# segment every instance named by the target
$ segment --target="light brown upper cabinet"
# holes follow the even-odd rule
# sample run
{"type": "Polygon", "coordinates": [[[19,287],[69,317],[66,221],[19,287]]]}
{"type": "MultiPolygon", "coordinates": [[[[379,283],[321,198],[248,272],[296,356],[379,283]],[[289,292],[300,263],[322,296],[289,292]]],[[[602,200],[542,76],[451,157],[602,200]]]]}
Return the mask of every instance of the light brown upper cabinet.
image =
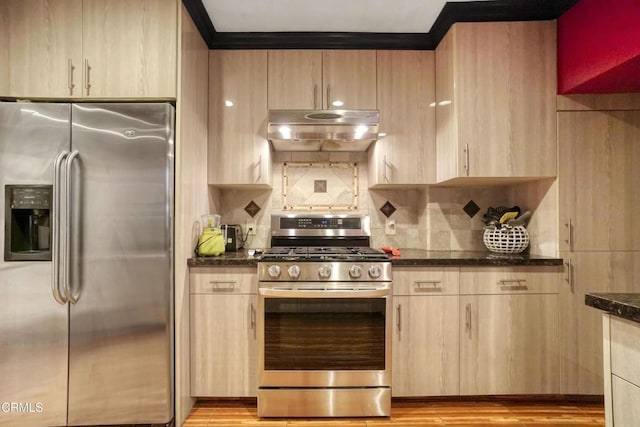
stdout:
{"type": "Polygon", "coordinates": [[[0,18],[5,24],[0,31],[5,33],[6,42],[0,45],[2,59],[0,67],[1,94],[6,96],[25,97],[70,97],[75,95],[80,96],[80,83],[75,80],[81,80],[82,44],[82,0],[59,0],[55,1],[37,0],[2,0],[0,4],[0,18]],[[73,84],[77,82],[77,89],[73,90],[73,84]]]}
{"type": "Polygon", "coordinates": [[[0,8],[8,23],[6,53],[0,55],[7,58],[8,65],[0,68],[0,76],[10,83],[0,86],[2,96],[32,98],[176,98],[177,42],[177,23],[178,1],[171,0],[3,0],[0,8]]]}
{"type": "Polygon", "coordinates": [[[640,251],[640,224],[634,216],[640,207],[640,193],[634,189],[640,179],[640,169],[637,163],[640,156],[640,111],[558,111],[558,135],[560,168],[559,183],[561,249],[569,251],[640,251]]]}
{"type": "Polygon", "coordinates": [[[433,51],[377,51],[377,94],[380,117],[379,131],[386,134],[377,141],[369,150],[369,187],[381,187],[399,185],[410,185],[431,184],[435,182],[436,171],[435,98],[435,56],[433,51]]]}
{"type": "Polygon", "coordinates": [[[209,122],[208,181],[210,185],[270,187],[271,182],[271,158],[270,147],[266,137],[267,103],[267,50],[210,50],[209,55],[209,122]]]}
{"type": "Polygon", "coordinates": [[[532,22],[491,22],[454,24],[436,49],[437,182],[442,182],[462,178],[466,180],[475,179],[480,183],[495,178],[527,179],[556,176],[556,30],[554,21],[536,21],[532,22]]]}
{"type": "Polygon", "coordinates": [[[95,98],[113,97],[124,98],[176,98],[177,46],[177,19],[178,5],[175,0],[83,0],[83,28],[84,76],[84,96],[95,98]]]}
{"type": "Polygon", "coordinates": [[[268,54],[268,109],[376,109],[376,50],[270,50],[268,54]]]}

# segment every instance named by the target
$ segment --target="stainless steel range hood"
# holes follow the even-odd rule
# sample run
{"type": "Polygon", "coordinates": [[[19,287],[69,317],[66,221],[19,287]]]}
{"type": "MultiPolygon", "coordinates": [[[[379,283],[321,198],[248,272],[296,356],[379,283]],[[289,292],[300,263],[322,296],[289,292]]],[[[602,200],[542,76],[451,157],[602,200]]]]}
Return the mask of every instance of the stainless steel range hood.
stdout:
{"type": "Polygon", "coordinates": [[[268,138],[276,151],[365,151],[378,136],[379,110],[270,110],[268,118],[268,138]]]}

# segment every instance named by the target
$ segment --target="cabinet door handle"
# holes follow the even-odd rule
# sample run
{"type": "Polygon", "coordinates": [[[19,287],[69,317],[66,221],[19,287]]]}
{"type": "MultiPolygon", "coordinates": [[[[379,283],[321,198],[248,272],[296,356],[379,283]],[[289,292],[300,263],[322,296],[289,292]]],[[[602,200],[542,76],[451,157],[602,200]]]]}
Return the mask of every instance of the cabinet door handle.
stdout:
{"type": "Polygon", "coordinates": [[[398,332],[401,332],[401,304],[398,304],[396,308],[397,312],[397,319],[396,323],[398,332]]]}
{"type": "Polygon", "coordinates": [[[90,90],[91,86],[90,81],[90,73],[91,67],[90,67],[88,59],[85,59],[85,64],[84,83],[84,87],[86,91],[86,96],[90,95],[90,90]]]}
{"type": "Polygon", "coordinates": [[[70,95],[73,95],[73,89],[75,85],[73,81],[73,73],[75,69],[73,65],[72,60],[70,57],[68,60],[68,87],[70,91],[70,95]]]}
{"type": "Polygon", "coordinates": [[[251,330],[255,330],[256,322],[256,313],[255,308],[253,303],[254,302],[250,303],[250,328],[251,330]]]}
{"type": "Polygon", "coordinates": [[[471,304],[467,304],[465,308],[465,322],[466,328],[470,333],[471,331],[472,322],[471,315],[471,304]]]}
{"type": "Polygon", "coordinates": [[[387,163],[387,159],[386,154],[383,158],[383,182],[388,183],[390,183],[390,181],[389,177],[387,173],[387,168],[390,166],[388,162],[387,163]]]}
{"type": "Polygon", "coordinates": [[[572,261],[570,257],[567,262],[565,264],[567,273],[566,276],[565,280],[569,285],[571,291],[575,290],[574,289],[573,284],[573,270],[572,261]]]}
{"type": "Polygon", "coordinates": [[[332,109],[333,107],[331,103],[330,90],[330,86],[331,85],[327,84],[326,93],[326,101],[327,109],[332,109]]]}
{"type": "Polygon", "coordinates": [[[565,239],[566,244],[567,243],[569,251],[572,251],[573,249],[572,239],[573,229],[572,219],[570,217],[568,221],[565,225],[567,228],[567,239],[565,239]]]}
{"type": "Polygon", "coordinates": [[[465,144],[464,149],[464,161],[463,165],[465,172],[466,176],[469,176],[469,171],[470,167],[469,162],[470,157],[469,156],[469,144],[465,144]]]}
{"type": "Polygon", "coordinates": [[[316,84],[314,84],[313,91],[313,107],[314,109],[318,109],[317,100],[318,85],[316,84]]]}
{"type": "Polygon", "coordinates": [[[262,156],[260,155],[258,160],[256,163],[255,167],[257,170],[257,176],[254,181],[256,183],[258,183],[259,182],[261,178],[262,168],[262,156]]]}

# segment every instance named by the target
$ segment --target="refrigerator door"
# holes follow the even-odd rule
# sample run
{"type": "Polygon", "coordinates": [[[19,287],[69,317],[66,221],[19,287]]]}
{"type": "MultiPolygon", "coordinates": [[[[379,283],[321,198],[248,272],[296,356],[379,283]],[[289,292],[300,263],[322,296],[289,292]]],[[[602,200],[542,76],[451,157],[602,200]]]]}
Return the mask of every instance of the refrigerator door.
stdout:
{"type": "Polygon", "coordinates": [[[78,301],[70,304],[69,404],[68,425],[167,424],[173,417],[173,280],[172,257],[173,235],[173,143],[174,108],[168,104],[73,104],[72,109],[72,151],[79,153],[71,165],[71,234],[70,299],[78,301]]]}
{"type": "MultiPolygon", "coordinates": [[[[0,299],[2,306],[0,313],[0,426],[45,426],[66,424],[67,399],[68,304],[60,305],[54,299],[51,289],[52,261],[20,261],[4,262],[4,256],[0,256],[0,299]]],[[[58,152],[70,149],[70,104],[0,103],[0,241],[4,242],[5,234],[5,200],[5,185],[18,184],[52,184],[53,160],[58,152]]]]}

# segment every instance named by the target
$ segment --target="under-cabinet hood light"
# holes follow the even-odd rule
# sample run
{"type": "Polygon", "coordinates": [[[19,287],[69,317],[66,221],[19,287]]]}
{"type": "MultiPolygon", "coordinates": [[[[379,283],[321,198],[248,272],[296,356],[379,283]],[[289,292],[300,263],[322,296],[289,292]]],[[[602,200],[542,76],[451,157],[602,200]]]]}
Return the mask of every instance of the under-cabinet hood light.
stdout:
{"type": "Polygon", "coordinates": [[[378,137],[379,110],[270,110],[268,121],[268,138],[276,151],[365,151],[378,137]]]}
{"type": "Polygon", "coordinates": [[[288,126],[280,126],[278,129],[278,131],[282,137],[282,139],[291,139],[291,128],[288,126]]]}

